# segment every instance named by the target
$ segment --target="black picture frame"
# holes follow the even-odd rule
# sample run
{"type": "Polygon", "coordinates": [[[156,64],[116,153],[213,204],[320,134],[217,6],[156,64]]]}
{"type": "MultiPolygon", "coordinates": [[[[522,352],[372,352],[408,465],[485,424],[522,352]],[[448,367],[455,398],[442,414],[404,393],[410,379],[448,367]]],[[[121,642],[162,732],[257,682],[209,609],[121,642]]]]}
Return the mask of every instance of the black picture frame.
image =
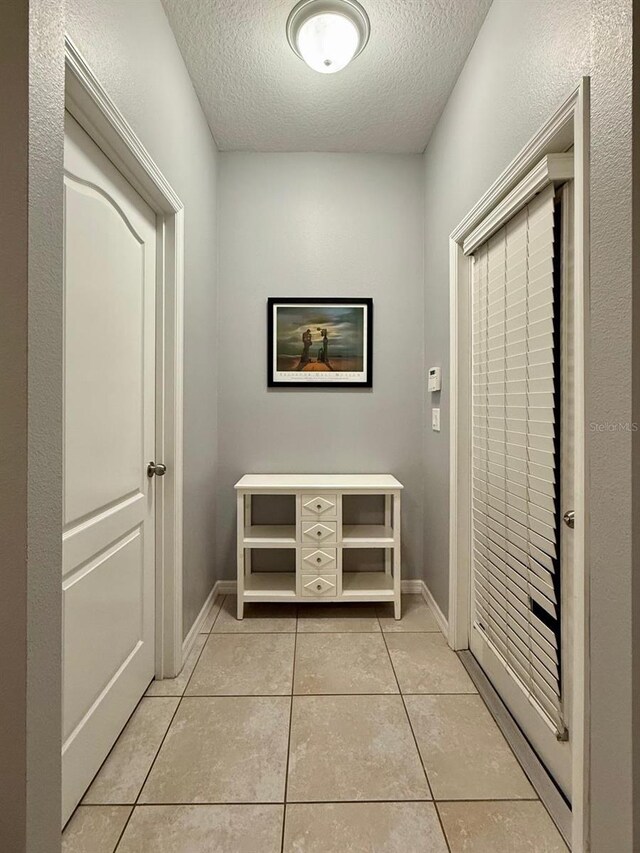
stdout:
{"type": "MultiPolygon", "coordinates": [[[[330,388],[372,388],[373,376],[373,298],[285,297],[270,297],[267,301],[267,384],[269,388],[325,389],[330,388]],[[324,366],[316,371],[298,367],[302,360],[302,353],[297,367],[292,370],[279,370],[277,366],[278,354],[276,350],[278,340],[277,313],[279,308],[299,308],[308,307],[311,316],[316,306],[320,309],[334,306],[339,309],[352,308],[359,308],[363,309],[362,336],[362,370],[340,370],[332,366],[330,356],[326,361],[329,371],[324,366]],[[331,379],[324,377],[328,373],[334,374],[331,379]],[[304,379],[298,374],[305,373],[304,379]]],[[[324,352],[330,352],[331,343],[325,334],[324,352]]],[[[324,363],[321,356],[315,362],[324,363]]],[[[308,355],[310,344],[304,350],[308,355]]],[[[306,363],[311,367],[313,359],[306,363]]],[[[318,332],[326,331],[318,328],[318,332]]]]}

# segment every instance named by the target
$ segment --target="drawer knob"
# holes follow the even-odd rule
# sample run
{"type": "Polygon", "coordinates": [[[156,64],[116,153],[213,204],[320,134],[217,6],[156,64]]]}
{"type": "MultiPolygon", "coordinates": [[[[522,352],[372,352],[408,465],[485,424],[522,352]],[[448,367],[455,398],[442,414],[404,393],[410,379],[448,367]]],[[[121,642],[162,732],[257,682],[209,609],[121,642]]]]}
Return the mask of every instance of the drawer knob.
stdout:
{"type": "Polygon", "coordinates": [[[320,584],[318,584],[317,587],[318,590],[321,590],[322,589],[322,585],[320,584]]]}
{"type": "Polygon", "coordinates": [[[320,536],[321,536],[321,531],[317,531],[317,535],[320,536]]]}
{"type": "Polygon", "coordinates": [[[317,504],[317,508],[319,511],[322,507],[321,506],[321,504],[317,504]]]}
{"type": "Polygon", "coordinates": [[[321,563],[322,561],[321,557],[317,557],[317,563],[321,563]]]}

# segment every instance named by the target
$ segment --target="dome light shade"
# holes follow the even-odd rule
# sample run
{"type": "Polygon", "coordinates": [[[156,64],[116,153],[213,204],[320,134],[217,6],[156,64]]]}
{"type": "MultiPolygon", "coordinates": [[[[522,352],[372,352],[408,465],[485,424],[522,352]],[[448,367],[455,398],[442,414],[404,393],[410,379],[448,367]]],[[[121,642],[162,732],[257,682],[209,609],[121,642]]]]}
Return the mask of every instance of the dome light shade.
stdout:
{"type": "Polygon", "coordinates": [[[353,23],[347,18],[341,15],[333,13],[324,13],[307,19],[301,27],[297,39],[297,46],[305,62],[313,69],[321,73],[334,73],[345,67],[352,59],[359,45],[359,34],[353,23]]]}
{"type": "Polygon", "coordinates": [[[370,32],[370,23],[365,11],[356,0],[302,0],[293,9],[287,22],[287,37],[294,52],[314,70],[324,74],[331,74],[341,70],[365,48],[370,32]]]}

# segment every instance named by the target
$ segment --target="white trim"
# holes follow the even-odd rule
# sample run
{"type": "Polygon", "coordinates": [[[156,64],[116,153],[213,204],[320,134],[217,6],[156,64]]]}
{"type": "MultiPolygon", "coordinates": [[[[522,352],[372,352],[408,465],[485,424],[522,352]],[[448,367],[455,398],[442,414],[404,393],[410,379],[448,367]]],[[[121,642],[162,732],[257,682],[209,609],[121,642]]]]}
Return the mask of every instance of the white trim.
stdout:
{"type": "Polygon", "coordinates": [[[449,625],[447,620],[427,585],[423,579],[406,579],[402,581],[401,590],[403,594],[420,594],[433,613],[439,626],[445,637],[449,637],[449,625]]]}
{"type": "Polygon", "coordinates": [[[219,594],[233,595],[237,594],[237,582],[234,580],[220,580],[216,582],[216,588],[219,594]]]}
{"type": "Polygon", "coordinates": [[[237,588],[236,581],[222,580],[217,580],[214,584],[204,603],[202,608],[182,644],[182,654],[183,664],[192,649],[198,635],[201,631],[201,627],[208,617],[211,610],[217,602],[218,598],[223,597],[228,594],[236,594],[237,588]]]}
{"type": "Polygon", "coordinates": [[[574,562],[575,569],[574,598],[573,711],[570,725],[573,742],[573,805],[572,850],[589,850],[590,730],[590,647],[589,624],[590,594],[589,588],[590,564],[587,544],[589,540],[589,509],[588,502],[589,460],[586,431],[587,398],[586,369],[588,354],[587,331],[590,323],[589,304],[590,272],[589,268],[590,246],[589,210],[590,206],[590,101],[589,78],[585,77],[579,89],[574,112],[574,299],[575,401],[574,465],[576,472],[576,488],[574,506],[576,520],[574,562]]]}
{"type": "MultiPolygon", "coordinates": [[[[401,583],[401,594],[420,594],[432,611],[442,631],[447,638],[449,631],[447,620],[424,581],[420,579],[404,579],[401,583]]],[[[217,580],[201,612],[185,640],[184,647],[187,651],[184,652],[184,658],[188,654],[187,642],[193,633],[192,646],[198,631],[193,630],[196,624],[201,624],[209,613],[204,610],[211,607],[219,595],[235,595],[237,591],[237,582],[233,580],[217,580]]]]}
{"type": "Polygon", "coordinates": [[[401,583],[401,592],[404,594],[423,594],[423,581],[419,579],[403,579],[401,583]]]}
{"type": "Polygon", "coordinates": [[[164,678],[176,676],[182,667],[182,573],[183,417],[183,298],[184,212],[182,203],[131,127],[103,87],[70,38],[65,36],[65,107],[157,214],[158,256],[158,285],[157,412],[156,454],[158,460],[167,464],[168,472],[156,485],[156,678],[164,678]]]}
{"type": "Polygon", "coordinates": [[[182,657],[183,665],[186,660],[195,643],[197,637],[201,632],[201,628],[207,618],[217,599],[220,594],[218,589],[219,581],[217,581],[212,588],[205,601],[200,611],[182,644],[182,657]]]}
{"type": "Polygon", "coordinates": [[[463,241],[463,253],[469,255],[485,242],[539,193],[550,184],[557,184],[574,177],[573,153],[561,153],[546,155],[534,167],[516,186],[482,221],[463,241]]]}
{"type": "Polygon", "coordinates": [[[585,77],[552,117],[539,129],[508,166],[454,230],[451,234],[451,239],[460,244],[518,182],[522,180],[537,162],[543,157],[557,149],[565,151],[571,146],[573,139],[573,122],[578,103],[584,92],[588,90],[588,78],[585,77]]]}
{"type": "Polygon", "coordinates": [[[449,625],[447,620],[430,590],[424,581],[421,581],[422,587],[421,592],[423,598],[433,613],[440,628],[445,637],[448,637],[449,633],[449,625]]]}
{"type": "Polygon", "coordinates": [[[66,93],[65,106],[85,129],[92,127],[91,137],[101,146],[105,143],[109,156],[154,209],[159,209],[163,212],[175,212],[183,209],[182,203],[124,116],[108,94],[70,37],[65,35],[66,93]]]}
{"type": "MultiPolygon", "coordinates": [[[[566,152],[573,144],[575,217],[574,246],[575,295],[574,299],[576,411],[575,453],[574,464],[576,480],[575,521],[575,549],[574,630],[572,680],[572,713],[569,725],[573,746],[572,805],[572,850],[588,850],[589,730],[588,694],[589,688],[588,588],[589,569],[586,545],[588,538],[588,512],[586,487],[588,475],[585,428],[585,366],[587,345],[585,332],[588,327],[589,253],[588,201],[589,197],[589,79],[585,77],[547,123],[540,129],[450,235],[450,358],[451,362],[450,469],[450,542],[449,644],[455,651],[469,648],[470,516],[471,499],[470,476],[470,434],[469,413],[471,362],[469,339],[470,276],[471,264],[463,249],[465,242],[499,205],[505,213],[508,205],[501,204],[543,158],[552,153],[566,152]]],[[[511,196],[510,205],[527,192],[524,184],[521,192],[511,196]]]]}
{"type": "Polygon", "coordinates": [[[471,375],[471,348],[468,341],[459,335],[459,329],[468,327],[470,322],[470,293],[471,271],[463,253],[462,244],[450,237],[450,463],[449,582],[449,643],[452,649],[457,651],[469,648],[468,614],[469,610],[470,550],[470,508],[471,502],[470,469],[471,447],[470,424],[467,404],[471,375]]]}

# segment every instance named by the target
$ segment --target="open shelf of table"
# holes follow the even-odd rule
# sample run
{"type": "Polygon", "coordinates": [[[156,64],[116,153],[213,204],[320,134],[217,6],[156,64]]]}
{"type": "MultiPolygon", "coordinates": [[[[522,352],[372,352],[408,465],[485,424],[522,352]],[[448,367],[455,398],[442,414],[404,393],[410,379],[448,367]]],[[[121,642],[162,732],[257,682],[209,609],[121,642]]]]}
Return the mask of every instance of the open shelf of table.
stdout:
{"type": "Polygon", "coordinates": [[[244,535],[243,544],[247,547],[255,548],[268,547],[276,548],[289,547],[293,548],[296,547],[296,525],[254,525],[244,528],[244,535]]]}
{"type": "Polygon", "coordinates": [[[394,532],[391,526],[377,525],[355,524],[357,525],[343,525],[342,530],[342,543],[343,547],[361,548],[366,547],[389,547],[394,545],[394,532]]]}
{"type": "Polygon", "coordinates": [[[342,572],[342,588],[344,597],[355,596],[359,596],[365,594],[378,595],[382,593],[388,593],[389,598],[393,598],[394,592],[393,576],[382,571],[370,572],[366,571],[348,572],[342,572]]]}
{"type": "Polygon", "coordinates": [[[286,599],[296,597],[296,576],[294,572],[262,572],[246,575],[244,579],[244,595],[247,600],[269,600],[269,598],[286,599]]]}

